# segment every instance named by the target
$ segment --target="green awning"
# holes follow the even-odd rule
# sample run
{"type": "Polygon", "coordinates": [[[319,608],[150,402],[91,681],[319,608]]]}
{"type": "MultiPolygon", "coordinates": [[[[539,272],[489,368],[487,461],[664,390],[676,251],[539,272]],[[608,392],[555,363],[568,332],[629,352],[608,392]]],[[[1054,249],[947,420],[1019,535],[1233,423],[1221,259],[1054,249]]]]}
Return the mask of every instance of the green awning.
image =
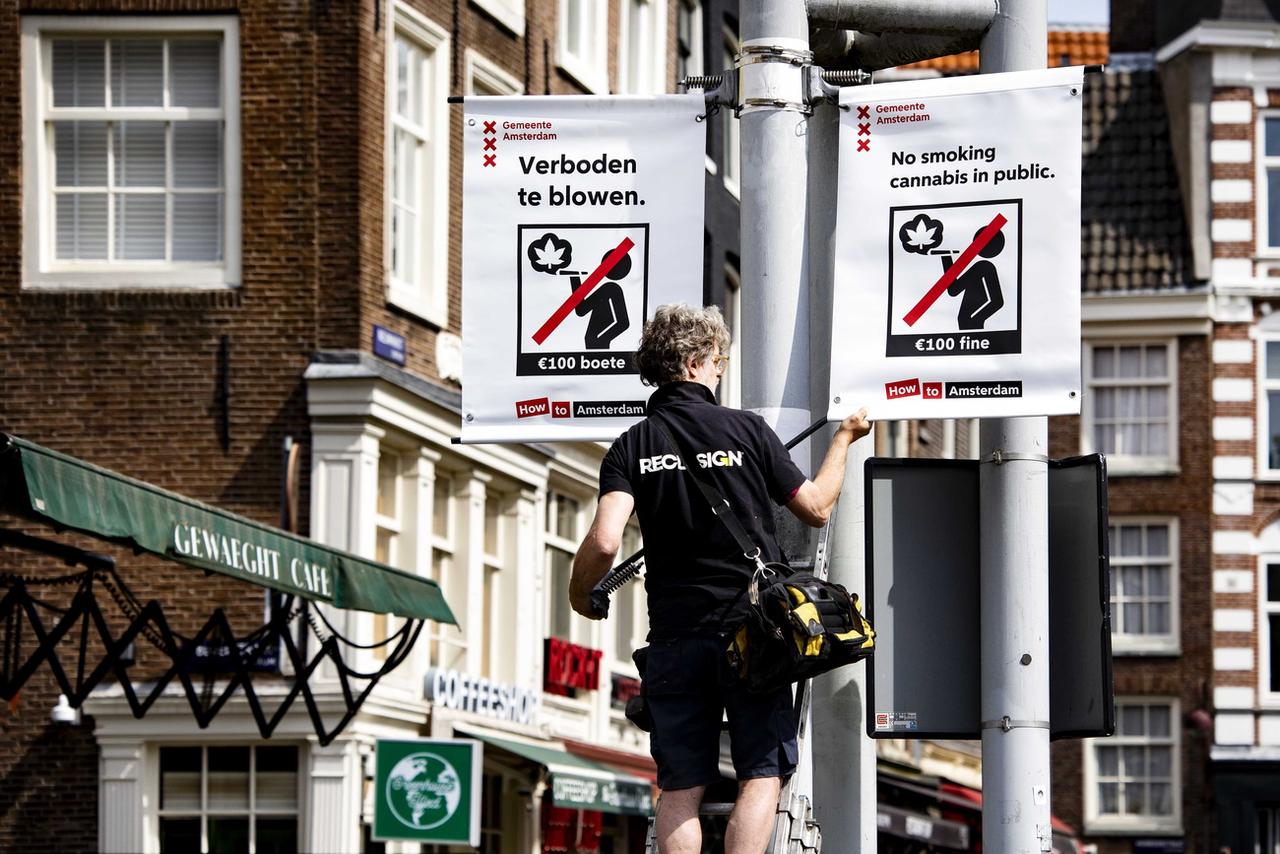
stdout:
{"type": "Polygon", "coordinates": [[[27,441],[0,433],[0,509],[60,528],[71,529],[204,570],[211,571],[337,607],[453,623],[457,622],[435,582],[338,550],[84,462],[27,441]]]}
{"type": "Polygon", "coordinates": [[[618,814],[647,816],[653,812],[651,783],[646,780],[621,773],[601,764],[558,748],[559,742],[549,742],[544,746],[496,737],[464,728],[463,734],[475,737],[496,748],[509,752],[547,768],[550,774],[553,804],[559,807],[594,810],[618,814]]]}

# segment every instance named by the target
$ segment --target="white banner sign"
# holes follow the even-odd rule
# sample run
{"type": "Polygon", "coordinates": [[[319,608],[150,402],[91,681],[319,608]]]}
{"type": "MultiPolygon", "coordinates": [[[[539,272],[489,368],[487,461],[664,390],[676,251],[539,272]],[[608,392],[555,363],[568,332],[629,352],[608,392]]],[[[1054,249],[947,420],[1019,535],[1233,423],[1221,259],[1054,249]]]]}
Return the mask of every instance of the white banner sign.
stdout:
{"type": "Polygon", "coordinates": [[[833,314],[830,418],[840,419],[864,404],[875,419],[1002,417],[1080,412],[1080,209],[1082,68],[1072,68],[904,82],[842,88],[836,280],[833,314]]]}
{"type": "Polygon", "coordinates": [[[641,418],[651,389],[642,385],[633,362],[643,324],[658,305],[674,302],[702,305],[705,142],[704,97],[697,94],[649,97],[468,97],[465,102],[463,248],[463,442],[509,442],[611,439],[641,418]]]}

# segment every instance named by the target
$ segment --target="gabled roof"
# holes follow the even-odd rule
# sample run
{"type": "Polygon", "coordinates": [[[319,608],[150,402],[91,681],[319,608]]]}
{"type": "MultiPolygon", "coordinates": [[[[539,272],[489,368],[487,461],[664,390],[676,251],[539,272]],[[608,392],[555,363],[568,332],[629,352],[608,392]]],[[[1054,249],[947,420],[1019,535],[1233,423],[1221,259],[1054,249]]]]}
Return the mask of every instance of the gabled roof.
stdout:
{"type": "MultiPolygon", "coordinates": [[[[1051,67],[1070,65],[1101,65],[1107,63],[1109,54],[1107,29],[1102,27],[1073,27],[1060,29],[1051,29],[1048,34],[1047,65],[1051,67]]],[[[899,67],[904,70],[935,70],[945,73],[977,72],[979,64],[979,56],[977,50],[938,58],[899,67]]]]}
{"type": "Polygon", "coordinates": [[[1087,293],[1182,290],[1194,285],[1192,259],[1178,177],[1171,148],[1168,118],[1157,70],[1122,70],[1086,75],[1083,112],[1082,243],[1082,290],[1087,293]]]}

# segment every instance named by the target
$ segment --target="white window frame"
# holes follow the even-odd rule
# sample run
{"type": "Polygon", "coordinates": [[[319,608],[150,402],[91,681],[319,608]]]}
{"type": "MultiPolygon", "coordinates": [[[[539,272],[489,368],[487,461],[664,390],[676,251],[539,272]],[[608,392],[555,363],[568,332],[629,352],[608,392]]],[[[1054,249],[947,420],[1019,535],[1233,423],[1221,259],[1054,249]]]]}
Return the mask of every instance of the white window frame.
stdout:
{"type": "Polygon", "coordinates": [[[667,0],[621,0],[618,42],[618,92],[625,94],[662,94],[667,92],[667,0]],[[647,32],[633,33],[631,26],[631,6],[638,3],[645,7],[644,18],[647,23],[647,32]],[[633,53],[638,53],[641,62],[634,80],[630,70],[633,53]]]}
{"type": "Polygon", "coordinates": [[[742,321],[741,278],[738,270],[727,262],[724,267],[725,279],[725,298],[727,313],[734,323],[730,328],[731,340],[728,354],[729,358],[728,368],[722,382],[721,394],[724,405],[733,408],[742,408],[742,347],[741,343],[742,321]]]}
{"type": "MultiPolygon", "coordinates": [[[[739,120],[733,109],[721,109],[724,118],[722,162],[723,182],[726,189],[735,199],[740,198],[741,188],[741,137],[739,120]]],[[[740,38],[727,26],[723,28],[721,53],[735,60],[727,66],[723,73],[731,73],[736,63],[736,57],[741,51],[740,38]]]]}
{"type": "MultiPolygon", "coordinates": [[[[470,592],[471,580],[467,571],[467,556],[459,535],[459,504],[458,483],[469,479],[467,472],[445,469],[437,465],[432,488],[432,514],[429,520],[430,530],[430,575],[445,594],[457,593],[448,589],[447,574],[466,579],[466,596],[454,600],[459,610],[465,609],[465,601],[470,592]],[[434,529],[434,521],[436,510],[436,487],[445,480],[445,530],[442,534],[434,529]],[[438,551],[446,556],[447,565],[444,572],[438,572],[435,556],[438,551]]],[[[470,644],[469,612],[463,611],[459,625],[432,621],[426,628],[429,642],[429,666],[466,671],[470,644]]]]}
{"type": "Polygon", "coordinates": [[[1256,450],[1256,476],[1258,480],[1280,480],[1280,468],[1270,468],[1267,444],[1271,427],[1269,417],[1267,392],[1271,390],[1280,391],[1280,378],[1269,380],[1266,375],[1266,348],[1268,343],[1280,344],[1280,331],[1268,327],[1268,317],[1258,329],[1257,348],[1255,356],[1256,368],[1256,450]]]}
{"type": "Polygon", "coordinates": [[[1095,347],[1140,346],[1165,345],[1167,349],[1169,373],[1168,380],[1169,395],[1167,455],[1162,457],[1107,454],[1108,473],[1115,476],[1132,475],[1165,475],[1178,472],[1178,445],[1180,434],[1178,428],[1179,399],[1178,340],[1174,338],[1090,339],[1085,342],[1082,357],[1082,376],[1084,392],[1080,420],[1080,445],[1083,453],[1094,453],[1093,436],[1094,417],[1093,373],[1093,351],[1095,347]]]}
{"type": "Polygon", "coordinates": [[[559,0],[558,9],[556,62],[559,69],[591,93],[604,94],[608,92],[608,78],[607,23],[609,4],[600,0],[559,0]],[[570,53],[568,46],[568,28],[569,24],[568,7],[571,2],[579,6],[579,23],[578,42],[588,48],[584,54],[570,53]]]}
{"type": "MultiPolygon", "coordinates": [[[[23,214],[23,288],[28,289],[118,290],[171,288],[217,290],[239,287],[241,280],[241,180],[239,39],[238,16],[22,16],[23,214]],[[59,261],[55,259],[52,190],[54,160],[45,127],[53,110],[51,95],[52,56],[51,37],[70,34],[110,37],[126,34],[149,36],[216,34],[222,38],[221,67],[222,110],[198,110],[194,108],[132,108],[113,111],[115,120],[172,118],[181,114],[216,114],[224,123],[223,161],[224,189],[223,258],[221,262],[125,261],[59,261]]],[[[73,119],[81,108],[57,108],[58,116],[73,119]]],[[[98,117],[100,108],[83,108],[85,117],[98,117]]]]}
{"type": "MultiPolygon", "coordinates": [[[[1168,705],[1170,712],[1170,722],[1172,814],[1164,817],[1099,815],[1097,785],[1097,764],[1095,746],[1102,743],[1103,739],[1085,739],[1084,744],[1084,772],[1082,776],[1085,812],[1085,833],[1091,835],[1128,835],[1137,833],[1182,834],[1182,788],[1181,727],[1180,702],[1177,698],[1151,695],[1115,697],[1116,708],[1125,705],[1168,705]]],[[[1147,745],[1153,742],[1148,739],[1129,739],[1116,735],[1106,739],[1108,746],[1119,744],[1147,745]]]]}
{"type": "Polygon", "coordinates": [[[514,35],[522,37],[525,33],[526,22],[525,13],[525,0],[469,0],[475,5],[514,35]]]}
{"type": "Polygon", "coordinates": [[[485,496],[485,530],[481,537],[481,603],[488,597],[488,607],[483,614],[485,623],[479,643],[480,675],[497,682],[514,683],[517,677],[515,659],[520,638],[516,628],[518,616],[515,546],[513,498],[487,485],[485,496]],[[487,533],[488,512],[491,507],[496,508],[496,551],[488,551],[487,533]],[[511,607],[517,608],[513,615],[511,607]]]}
{"type": "MultiPolygon", "coordinates": [[[[1112,646],[1114,655],[1177,655],[1181,653],[1180,640],[1180,608],[1179,567],[1180,545],[1178,519],[1174,517],[1148,516],[1120,516],[1109,519],[1109,526],[1135,525],[1144,527],[1155,526],[1167,526],[1170,547],[1169,564],[1169,606],[1170,610],[1169,633],[1161,635],[1138,634],[1121,634],[1114,631],[1115,616],[1113,616],[1112,646]]],[[[1118,568],[1132,564],[1146,564],[1150,562],[1144,555],[1140,561],[1117,557],[1115,543],[1111,545],[1111,571],[1114,577],[1118,568]]],[[[1113,598],[1112,603],[1112,614],[1117,614],[1118,608],[1113,598]]]]}
{"type": "Polygon", "coordinates": [[[1271,709],[1280,708],[1280,692],[1269,691],[1268,678],[1274,665],[1280,668],[1280,662],[1272,662],[1270,654],[1270,615],[1280,614],[1280,602],[1271,603],[1267,601],[1267,565],[1271,563],[1280,564],[1280,553],[1267,553],[1259,556],[1257,582],[1256,586],[1258,593],[1257,627],[1258,651],[1258,697],[1260,706],[1271,709]]]}
{"type": "Polygon", "coordinates": [[[465,95],[483,97],[491,95],[518,95],[524,93],[524,87],[520,80],[503,69],[499,65],[473,49],[469,48],[464,53],[465,69],[465,95]],[[488,91],[478,91],[478,86],[488,91]]]}
{"type": "MultiPolygon", "coordinates": [[[[606,650],[606,656],[613,660],[613,671],[628,676],[635,677],[639,676],[630,652],[645,645],[645,639],[648,633],[647,600],[642,579],[635,579],[628,582],[614,594],[615,607],[619,616],[623,603],[631,608],[631,637],[622,637],[622,620],[615,618],[607,646],[611,645],[612,649],[606,650]]],[[[629,557],[635,548],[643,547],[638,525],[630,523],[622,541],[623,545],[617,557],[620,562],[629,557]]]]}
{"type": "Polygon", "coordinates": [[[1267,118],[1280,119],[1280,110],[1257,110],[1255,165],[1256,173],[1255,181],[1256,249],[1259,256],[1280,257],[1280,246],[1269,246],[1269,225],[1270,217],[1267,173],[1270,168],[1280,170],[1280,156],[1266,157],[1266,122],[1267,118]]]}
{"type": "Polygon", "coordinates": [[[447,328],[449,320],[449,156],[451,127],[447,101],[448,95],[451,44],[447,30],[405,4],[397,2],[391,5],[391,22],[386,28],[385,56],[384,223],[384,267],[386,274],[388,302],[440,328],[447,328]],[[427,139],[425,156],[430,164],[419,174],[421,206],[421,262],[418,282],[403,282],[395,279],[392,271],[394,134],[397,125],[396,110],[397,83],[396,40],[398,36],[414,42],[429,55],[429,61],[435,68],[432,88],[421,93],[425,127],[420,129],[427,139]]]}
{"type": "MultiPolygon", "coordinates": [[[[410,562],[404,560],[406,550],[404,541],[407,493],[404,454],[392,448],[380,445],[375,484],[374,529],[374,555],[377,559],[377,540],[381,533],[389,534],[391,546],[385,560],[386,565],[415,572],[410,562]],[[392,475],[394,486],[394,500],[393,515],[387,515],[380,512],[377,502],[380,498],[383,467],[390,462],[396,468],[392,475]]],[[[392,636],[398,628],[399,618],[389,613],[375,613],[370,615],[371,643],[383,641],[392,636]]],[[[371,650],[373,657],[379,660],[384,660],[391,645],[382,645],[371,650]]]]}
{"type": "Polygon", "coordinates": [[[569,636],[559,639],[590,648],[596,640],[590,622],[572,611],[567,600],[562,602],[556,601],[554,580],[551,576],[551,563],[547,553],[552,549],[568,553],[571,557],[575,554],[589,523],[588,513],[593,506],[593,496],[578,490],[567,484],[557,483],[549,485],[542,524],[543,536],[543,555],[546,577],[546,594],[545,598],[547,637],[558,637],[554,632],[556,608],[563,608],[569,611],[569,636]],[[554,495],[561,495],[577,502],[574,537],[562,537],[552,530],[550,509],[554,495]]]}
{"type": "Polygon", "coordinates": [[[678,21],[682,10],[687,10],[691,20],[690,31],[690,54],[687,65],[686,75],[693,76],[706,74],[703,38],[703,13],[702,0],[676,0],[677,29],[674,47],[676,66],[677,83],[679,83],[679,47],[680,43],[678,25],[678,21]]]}

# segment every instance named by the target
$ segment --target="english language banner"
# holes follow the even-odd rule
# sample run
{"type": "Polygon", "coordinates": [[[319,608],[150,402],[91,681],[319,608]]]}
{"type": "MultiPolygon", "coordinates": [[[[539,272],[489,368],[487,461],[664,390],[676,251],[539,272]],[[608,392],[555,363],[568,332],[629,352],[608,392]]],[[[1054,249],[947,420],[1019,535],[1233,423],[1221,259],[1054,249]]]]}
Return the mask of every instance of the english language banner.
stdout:
{"type": "Polygon", "coordinates": [[[696,94],[652,97],[468,97],[464,103],[463,294],[463,442],[514,442],[611,439],[642,417],[651,389],[641,384],[633,359],[643,325],[658,305],[674,302],[702,305],[705,142],[704,98],[696,94]]]}
{"type": "Polygon", "coordinates": [[[837,420],[865,405],[874,419],[976,418],[1079,413],[1080,404],[1080,224],[1082,67],[890,83],[842,89],[835,292],[833,309],[830,417],[837,420]]]}

